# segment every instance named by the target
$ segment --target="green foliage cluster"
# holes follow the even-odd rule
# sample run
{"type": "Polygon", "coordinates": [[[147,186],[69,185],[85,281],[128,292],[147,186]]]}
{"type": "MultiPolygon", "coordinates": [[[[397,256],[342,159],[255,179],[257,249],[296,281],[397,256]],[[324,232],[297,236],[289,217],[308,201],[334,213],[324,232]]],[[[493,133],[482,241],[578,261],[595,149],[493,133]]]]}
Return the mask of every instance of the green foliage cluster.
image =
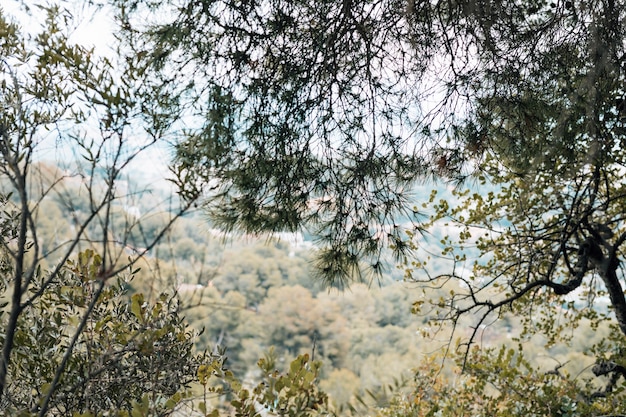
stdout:
{"type": "MultiPolygon", "coordinates": [[[[492,398],[488,396],[498,392],[486,379],[492,366],[502,367],[493,351],[476,352],[469,361],[462,377],[434,361],[428,362],[425,353],[437,352],[451,342],[451,333],[437,321],[438,313],[428,310],[424,301],[413,304],[414,315],[409,314],[412,302],[424,290],[409,282],[394,282],[391,276],[380,282],[380,287],[355,284],[346,292],[324,289],[311,279],[310,249],[305,241],[293,246],[283,242],[261,241],[249,237],[242,240],[232,239],[225,248],[203,223],[203,218],[188,217],[182,219],[170,232],[159,253],[168,253],[191,233],[200,250],[206,251],[203,260],[208,266],[189,258],[173,257],[175,265],[160,259],[158,273],[172,273],[192,285],[178,293],[182,303],[178,307],[188,323],[200,333],[195,339],[196,350],[213,349],[218,345],[226,348],[225,355],[213,358],[208,364],[220,371],[205,381],[208,391],[203,412],[230,412],[242,405],[230,404],[232,400],[247,404],[265,404],[259,396],[241,402],[236,393],[267,381],[267,373],[257,366],[257,359],[273,349],[273,367],[280,369],[299,356],[308,354],[323,362],[324,366],[316,371],[315,385],[329,396],[327,405],[340,414],[369,415],[377,408],[391,416],[419,394],[412,376],[425,386],[438,380],[440,395],[419,403],[423,414],[439,407],[445,411],[443,415],[474,409],[485,400],[502,408],[510,394],[492,398]],[[457,378],[463,378],[469,392],[445,391],[458,388],[457,378]],[[467,399],[446,405],[445,401],[454,396],[467,399]],[[473,364],[480,364],[482,371],[474,371],[473,364]]],[[[617,334],[601,326],[593,329],[589,321],[565,332],[548,332],[548,336],[558,334],[569,337],[571,349],[552,341],[548,350],[541,348],[549,340],[535,338],[523,343],[523,354],[533,358],[533,368],[524,370],[538,381],[555,370],[554,359],[565,366],[558,369],[566,374],[551,380],[577,399],[573,389],[587,386],[588,397],[603,388],[588,379],[594,355],[602,355],[617,334]],[[582,375],[578,386],[567,380],[566,375],[582,375]],[[575,356],[577,350],[587,350],[588,356],[575,356]]],[[[508,338],[515,334],[520,342],[528,337],[518,331],[524,322],[512,317],[505,317],[481,331],[480,340],[483,347],[494,347],[503,343],[515,347],[508,338]]],[[[126,283],[129,288],[152,288],[152,292],[171,287],[171,280],[154,281],[154,276],[140,272],[134,280],[126,283]]],[[[462,294],[463,288],[450,283],[427,293],[435,300],[446,300],[454,294],[462,294]]],[[[436,258],[429,265],[429,271],[445,272],[451,265],[436,258]]],[[[574,311],[572,306],[556,315],[564,330],[574,311]]],[[[459,330],[475,324],[471,316],[458,322],[459,330]]],[[[138,296],[125,298],[136,311],[140,304],[138,296]]],[[[607,362],[618,361],[619,352],[605,357],[607,362]]],[[[598,400],[591,406],[583,401],[576,407],[600,407],[598,400]]],[[[428,250],[433,253],[446,247],[433,244],[428,250]]],[[[443,239],[443,230],[431,240],[443,239]]],[[[547,397],[542,400],[548,407],[553,405],[547,397]]],[[[191,395],[196,396],[203,391],[194,388],[191,395]]],[[[522,369],[522,366],[508,364],[508,368],[522,369]]],[[[61,224],[64,219],[58,218],[51,223],[61,224]]],[[[470,335],[460,330],[455,336],[470,335]]]]}
{"type": "MultiPolygon", "coordinates": [[[[521,349],[503,346],[499,348],[477,349],[472,351],[470,361],[463,374],[458,374],[453,381],[441,377],[434,363],[424,362],[417,369],[409,392],[395,397],[389,406],[379,410],[377,417],[470,415],[475,416],[587,416],[620,415],[626,412],[622,401],[619,397],[597,396],[597,386],[588,381],[580,381],[570,375],[560,366],[547,371],[532,365],[521,349]]],[[[459,364],[466,359],[464,355],[455,357],[459,364]]]]}
{"type": "MultiPolygon", "coordinates": [[[[0,408],[9,415],[102,415],[125,416],[171,415],[187,395],[188,384],[196,378],[196,370],[204,356],[193,351],[195,335],[180,317],[175,299],[166,295],[148,298],[136,293],[130,300],[125,293],[128,282],[137,271],[138,256],[125,256],[126,237],[133,225],[115,226],[116,211],[125,197],[120,173],[134,157],[161,138],[166,121],[151,119],[149,95],[159,93],[147,83],[135,84],[138,68],[122,58],[114,62],[69,39],[77,23],[67,5],[20,5],[36,23],[25,30],[0,8],[0,184],[0,301],[0,408]],[[62,166],[35,162],[48,141],[55,143],[61,154],[69,145],[77,156],[74,164],[64,162],[62,166]],[[128,143],[130,124],[134,132],[148,135],[147,142],[128,143]],[[123,80],[116,74],[125,64],[123,80]]],[[[169,221],[150,237],[145,249],[155,245],[173,220],[189,208],[180,205],[169,213],[169,221]]]]}
{"type": "MultiPolygon", "coordinates": [[[[48,408],[50,412],[65,415],[124,415],[124,409],[127,415],[146,397],[150,415],[169,415],[186,395],[188,386],[195,378],[196,369],[204,359],[193,351],[195,336],[177,313],[176,301],[164,294],[154,302],[146,302],[141,294],[135,294],[130,303],[124,289],[131,274],[121,274],[109,281],[105,288],[99,289],[103,284],[97,277],[102,259],[92,251],[80,252],[77,261],[71,260],[60,270],[58,278],[20,317],[15,334],[15,344],[6,393],[2,401],[4,411],[10,415],[36,415],[44,398],[52,394],[48,408]],[[67,362],[58,388],[51,394],[51,386],[58,375],[59,363],[67,362]],[[87,320],[83,332],[77,332],[86,316],[87,320]],[[70,355],[66,354],[68,345],[75,345],[70,355]]],[[[6,327],[7,314],[0,315],[0,323],[6,327]]],[[[3,275],[3,288],[6,284],[7,275],[3,275]]]]}
{"type": "Polygon", "coordinates": [[[272,349],[263,358],[258,361],[258,367],[263,375],[262,381],[251,389],[243,387],[242,383],[234,377],[233,373],[224,369],[220,362],[214,362],[209,365],[203,365],[198,370],[198,379],[203,388],[204,400],[198,403],[198,408],[202,415],[209,417],[217,417],[221,415],[250,416],[256,416],[264,414],[295,417],[300,416],[319,416],[332,415],[326,394],[319,390],[316,383],[321,365],[320,361],[312,361],[307,354],[299,356],[291,362],[286,372],[279,372],[276,368],[276,357],[272,349]],[[231,399],[224,409],[214,408],[208,413],[207,394],[224,394],[226,391],[230,394],[231,399]],[[209,386],[209,380],[216,375],[222,378],[225,385],[217,387],[209,386]]]}

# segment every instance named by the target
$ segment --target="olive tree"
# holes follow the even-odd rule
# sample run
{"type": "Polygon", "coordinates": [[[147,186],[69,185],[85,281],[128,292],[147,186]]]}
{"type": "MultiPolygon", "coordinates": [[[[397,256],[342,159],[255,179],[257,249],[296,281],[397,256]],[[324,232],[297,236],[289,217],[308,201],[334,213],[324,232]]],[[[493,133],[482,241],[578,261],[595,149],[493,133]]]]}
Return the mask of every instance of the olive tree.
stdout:
{"type": "Polygon", "coordinates": [[[159,88],[159,80],[140,79],[142,68],[135,57],[118,50],[110,58],[81,43],[73,34],[81,22],[76,16],[90,16],[90,5],[27,4],[15,1],[12,14],[0,8],[0,296],[3,302],[0,311],[0,407],[11,414],[44,416],[48,413],[82,415],[140,412],[158,415],[171,413],[184,397],[187,384],[194,379],[202,357],[192,351],[194,335],[179,317],[176,301],[171,297],[149,298],[137,293],[130,299],[123,293],[138,266],[137,262],[163,237],[173,221],[188,210],[191,203],[174,200],[164,209],[169,215],[156,234],[144,235],[143,248],[129,248],[128,237],[140,229],[142,220],[123,209],[133,191],[126,187],[126,167],[136,158],[167,139],[177,103],[159,88]],[[23,13],[26,23],[21,27],[14,13],[23,13]]]}

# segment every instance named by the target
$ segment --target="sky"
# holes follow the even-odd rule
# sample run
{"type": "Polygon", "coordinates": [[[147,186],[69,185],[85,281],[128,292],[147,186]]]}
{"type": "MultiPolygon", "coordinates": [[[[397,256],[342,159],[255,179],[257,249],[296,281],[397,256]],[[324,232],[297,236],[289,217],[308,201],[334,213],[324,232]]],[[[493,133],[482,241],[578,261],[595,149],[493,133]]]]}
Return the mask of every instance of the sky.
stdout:
{"type": "MultiPolygon", "coordinates": [[[[70,41],[89,48],[93,47],[95,54],[110,57],[114,55],[115,38],[113,32],[115,26],[113,12],[105,6],[99,9],[89,5],[83,0],[66,0],[58,2],[71,6],[73,16],[78,25],[70,36],[70,41]]],[[[143,152],[131,163],[130,170],[143,172],[141,180],[154,181],[162,178],[167,170],[167,164],[172,154],[172,150],[164,146],[162,147],[155,147],[143,152]]],[[[24,32],[36,32],[45,18],[45,14],[32,5],[33,1],[2,0],[0,8],[19,23],[24,32]],[[22,3],[28,3],[32,15],[27,14],[22,3]]],[[[77,157],[72,149],[62,149],[55,134],[38,145],[36,158],[40,160],[66,160],[77,157]]]]}
{"type": "MultiPolygon", "coordinates": [[[[79,26],[74,32],[71,40],[88,47],[93,46],[99,51],[105,52],[114,41],[113,31],[114,23],[113,15],[110,10],[104,7],[99,9],[92,6],[88,6],[84,0],[62,0],[58,3],[67,4],[75,3],[78,7],[73,7],[73,11],[76,22],[81,22],[79,26]]],[[[25,31],[40,24],[45,17],[44,13],[31,5],[37,2],[29,1],[24,2],[17,0],[3,0],[0,7],[9,15],[13,16],[22,26],[25,31]],[[25,12],[24,7],[21,3],[28,3],[31,16],[25,12]]]]}

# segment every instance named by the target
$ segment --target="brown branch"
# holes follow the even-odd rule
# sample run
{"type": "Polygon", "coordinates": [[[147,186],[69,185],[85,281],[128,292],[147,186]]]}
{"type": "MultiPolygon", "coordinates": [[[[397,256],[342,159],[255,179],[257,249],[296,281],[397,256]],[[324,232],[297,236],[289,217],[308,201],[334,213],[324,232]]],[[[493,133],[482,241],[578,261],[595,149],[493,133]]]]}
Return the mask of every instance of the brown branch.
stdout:
{"type": "Polygon", "coordinates": [[[626,335],[626,298],[617,273],[620,263],[618,256],[619,247],[626,241],[626,232],[620,235],[612,247],[609,253],[608,258],[604,263],[604,268],[600,271],[600,275],[603,280],[611,301],[618,324],[623,334],[626,335]]]}

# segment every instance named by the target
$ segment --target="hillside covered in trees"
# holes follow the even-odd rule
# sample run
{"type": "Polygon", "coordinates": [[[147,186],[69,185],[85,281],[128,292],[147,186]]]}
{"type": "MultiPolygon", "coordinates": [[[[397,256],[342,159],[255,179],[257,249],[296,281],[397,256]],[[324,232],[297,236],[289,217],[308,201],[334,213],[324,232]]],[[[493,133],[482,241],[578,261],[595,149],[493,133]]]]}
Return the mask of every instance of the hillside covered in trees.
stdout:
{"type": "MultiPolygon", "coordinates": [[[[124,284],[124,298],[131,304],[133,294],[144,294],[146,300],[157,300],[165,293],[176,297],[178,313],[197,335],[193,340],[195,351],[223,352],[227,367],[251,387],[263,379],[263,371],[256,365],[259,359],[271,353],[279,369],[285,368],[301,354],[323,363],[317,382],[339,414],[366,415],[377,409],[386,410],[398,395],[410,395],[413,379],[424,370],[417,369],[427,363],[431,372],[437,370],[442,380],[451,384],[461,377],[452,359],[444,364],[445,353],[462,335],[439,323],[434,313],[418,311],[414,308],[424,296],[425,289],[409,277],[401,264],[373,282],[352,284],[348,290],[327,288],[313,276],[315,243],[301,235],[286,234],[281,236],[226,235],[211,227],[200,211],[181,217],[167,232],[163,239],[146,253],[132,279],[124,284]]],[[[38,204],[42,214],[36,218],[42,251],[53,253],[56,246],[72,237],[74,223],[87,212],[89,203],[82,194],[83,182],[70,178],[58,179],[65,171],[49,163],[33,164],[33,169],[42,173],[43,182],[62,184],[63,194],[42,199],[38,204]]],[[[166,225],[171,215],[162,203],[168,192],[166,185],[133,184],[131,179],[141,177],[129,170],[124,184],[134,189],[132,199],[112,206],[115,222],[111,230],[125,230],[128,223],[136,225],[125,239],[124,253],[134,254],[146,247],[166,225]]],[[[481,328],[479,347],[483,349],[523,344],[526,353],[535,356],[535,365],[547,372],[557,369],[574,374],[585,373],[595,360],[591,356],[574,354],[561,346],[548,348],[544,338],[519,337],[520,322],[512,315],[507,315],[481,328]]],[[[575,350],[586,350],[606,336],[608,329],[589,330],[571,334],[575,350]]],[[[421,249],[432,254],[443,252],[446,227],[429,234],[430,246],[421,249]]],[[[460,289],[451,283],[428,293],[430,297],[444,299],[460,289]]],[[[431,270],[444,272],[451,265],[442,257],[431,270]]],[[[210,401],[217,407],[225,407],[227,397],[217,396],[210,401]]],[[[472,320],[466,320],[460,332],[470,333],[472,320]]],[[[440,187],[440,193],[452,197],[447,189],[440,187]]],[[[198,384],[192,384],[192,390],[199,390],[198,384]]],[[[564,304],[563,315],[569,314],[564,304]]]]}

